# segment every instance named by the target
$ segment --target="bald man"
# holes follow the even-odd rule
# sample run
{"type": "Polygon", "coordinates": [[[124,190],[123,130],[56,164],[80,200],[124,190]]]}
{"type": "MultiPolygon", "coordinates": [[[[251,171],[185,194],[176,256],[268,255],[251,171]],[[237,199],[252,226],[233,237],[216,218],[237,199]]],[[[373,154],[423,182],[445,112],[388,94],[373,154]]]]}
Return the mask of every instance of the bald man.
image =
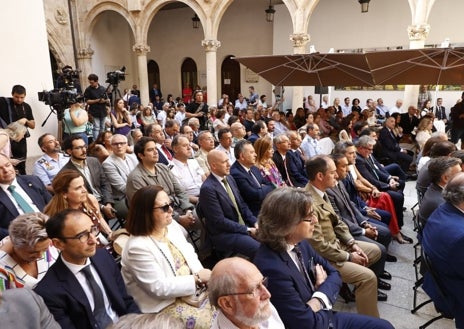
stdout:
{"type": "Polygon", "coordinates": [[[267,289],[267,281],[256,267],[256,266],[243,258],[235,257],[231,257],[223,260],[217,263],[213,269],[208,286],[210,303],[219,310],[218,315],[214,320],[211,329],[226,328],[248,328],[253,327],[263,329],[271,328],[274,329],[283,329],[284,326],[276,310],[270,301],[271,295],[267,289]]]}
{"type": "Polygon", "coordinates": [[[259,247],[259,243],[254,238],[256,234],[256,224],[257,220],[250,210],[240,194],[236,183],[233,177],[229,175],[231,166],[229,158],[225,152],[218,150],[213,150],[208,153],[207,159],[211,169],[211,173],[201,186],[198,207],[199,215],[205,219],[206,233],[214,249],[223,253],[239,253],[252,258],[259,247]]]}

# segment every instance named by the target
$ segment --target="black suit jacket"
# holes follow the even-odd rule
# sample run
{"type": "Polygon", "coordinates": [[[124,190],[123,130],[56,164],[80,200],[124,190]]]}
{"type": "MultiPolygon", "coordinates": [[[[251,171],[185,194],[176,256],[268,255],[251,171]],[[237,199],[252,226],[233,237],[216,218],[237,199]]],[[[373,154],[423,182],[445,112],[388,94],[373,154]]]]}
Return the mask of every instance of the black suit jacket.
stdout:
{"type": "Polygon", "coordinates": [[[380,148],[377,149],[378,157],[387,157],[395,161],[396,161],[398,157],[398,153],[402,151],[398,141],[390,132],[386,127],[383,127],[379,133],[378,143],[380,144],[380,148]]]}
{"type": "Polygon", "coordinates": [[[399,124],[403,129],[403,133],[406,134],[411,134],[411,133],[415,127],[417,127],[419,123],[419,117],[418,119],[415,115],[411,118],[410,119],[409,113],[403,113],[399,116],[401,117],[400,124],[399,124]]]}
{"type": "MultiPolygon", "coordinates": [[[[93,187],[98,190],[98,191],[102,197],[100,201],[101,204],[114,203],[111,186],[109,182],[106,178],[106,176],[100,163],[96,158],[92,157],[87,157],[86,162],[90,172],[91,178],[91,182],[93,187]]],[[[68,162],[60,171],[67,169],[78,171],[83,178],[85,183],[86,188],[89,194],[93,194],[91,187],[85,176],[81,174],[77,167],[72,163],[71,158],[68,162]]]]}
{"type": "MultiPolygon", "coordinates": [[[[59,257],[36,287],[35,292],[42,296],[51,313],[54,315],[55,319],[63,328],[70,329],[80,329],[99,328],[96,322],[88,300],[80,284],[74,275],[59,257]]],[[[139,313],[141,312],[131,296],[127,294],[126,288],[119,269],[113,259],[105,249],[98,249],[96,253],[90,260],[97,271],[103,283],[106,294],[113,310],[120,316],[130,313],[139,313]]]]}
{"type": "MultiPolygon", "coordinates": [[[[50,200],[51,196],[40,179],[38,177],[30,175],[21,175],[16,177],[17,182],[31,199],[35,206],[41,211],[50,200]]],[[[5,191],[0,188],[0,240],[8,235],[8,226],[12,220],[19,216],[19,212],[5,191]]]]}
{"type": "MultiPolygon", "coordinates": [[[[271,302],[276,308],[286,328],[293,329],[307,328],[324,329],[329,328],[329,323],[333,315],[331,311],[321,311],[314,313],[306,303],[311,299],[313,293],[303,276],[287,252],[277,252],[262,244],[255,255],[254,262],[263,275],[269,278],[269,283],[268,288],[271,294],[271,302]]],[[[317,290],[325,294],[333,305],[342,283],[340,276],[337,270],[330,265],[327,260],[320,256],[310,245],[305,239],[298,244],[302,254],[303,262],[307,267],[308,272],[310,272],[309,263],[311,259],[314,264],[321,264],[327,274],[327,278],[324,282],[317,290]]]]}
{"type": "Polygon", "coordinates": [[[273,185],[268,181],[263,179],[262,175],[257,167],[253,166],[250,169],[256,179],[254,180],[241,164],[237,160],[232,165],[230,171],[231,176],[235,179],[236,182],[241,195],[251,211],[255,217],[257,216],[260,210],[263,201],[267,194],[274,189],[273,185]]]}
{"type": "Polygon", "coordinates": [[[375,169],[365,158],[358,154],[357,153],[356,160],[356,167],[362,176],[379,189],[384,191],[390,189],[390,185],[388,183],[388,177],[382,172],[375,169]]]}

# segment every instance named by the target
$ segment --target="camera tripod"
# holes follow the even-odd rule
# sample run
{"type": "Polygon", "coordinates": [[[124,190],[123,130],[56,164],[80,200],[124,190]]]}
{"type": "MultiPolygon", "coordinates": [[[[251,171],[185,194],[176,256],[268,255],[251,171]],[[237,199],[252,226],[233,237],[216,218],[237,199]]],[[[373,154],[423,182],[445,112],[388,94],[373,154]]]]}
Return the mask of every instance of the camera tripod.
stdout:
{"type": "Polygon", "coordinates": [[[108,95],[108,93],[110,90],[111,88],[111,93],[109,94],[110,102],[110,106],[113,111],[114,107],[114,102],[118,97],[121,98],[122,98],[122,96],[120,91],[118,88],[118,84],[113,84],[109,83],[105,91],[105,94],[108,95]]]}

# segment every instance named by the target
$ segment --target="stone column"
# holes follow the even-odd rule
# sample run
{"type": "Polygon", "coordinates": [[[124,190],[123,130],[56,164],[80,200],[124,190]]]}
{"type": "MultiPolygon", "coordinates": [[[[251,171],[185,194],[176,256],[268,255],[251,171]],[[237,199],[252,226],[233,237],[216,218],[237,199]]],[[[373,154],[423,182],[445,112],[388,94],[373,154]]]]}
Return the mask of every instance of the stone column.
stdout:
{"type": "MultiPolygon", "coordinates": [[[[407,30],[410,42],[410,49],[416,49],[423,48],[425,44],[425,41],[430,31],[430,24],[418,24],[416,25],[410,25],[407,30]]],[[[417,101],[419,90],[419,85],[406,85],[405,88],[403,106],[402,111],[405,112],[410,105],[417,106],[417,101]]]]}
{"type": "Polygon", "coordinates": [[[80,76],[80,81],[83,92],[88,84],[88,80],[87,79],[88,75],[92,73],[92,69],[91,60],[94,53],[94,50],[90,48],[90,46],[87,48],[83,48],[78,50],[77,55],[77,62],[78,60],[77,66],[80,70],[81,71],[80,76]]]}
{"type": "Polygon", "coordinates": [[[217,49],[221,46],[221,42],[217,40],[202,40],[202,46],[204,47],[206,55],[206,65],[207,87],[207,98],[208,104],[217,104],[217,69],[217,49]]]}
{"type": "MultiPolygon", "coordinates": [[[[306,46],[310,39],[310,35],[306,33],[295,33],[289,36],[293,44],[293,54],[302,54],[306,53],[306,46]]],[[[295,114],[297,108],[302,106],[304,94],[303,93],[303,86],[293,86],[292,105],[292,110],[295,114]]]]}
{"type": "Polygon", "coordinates": [[[138,70],[139,76],[139,80],[138,85],[140,92],[141,103],[145,105],[149,104],[149,93],[150,87],[148,84],[147,58],[146,54],[150,51],[150,46],[143,44],[135,44],[132,49],[136,53],[137,57],[138,70]]]}

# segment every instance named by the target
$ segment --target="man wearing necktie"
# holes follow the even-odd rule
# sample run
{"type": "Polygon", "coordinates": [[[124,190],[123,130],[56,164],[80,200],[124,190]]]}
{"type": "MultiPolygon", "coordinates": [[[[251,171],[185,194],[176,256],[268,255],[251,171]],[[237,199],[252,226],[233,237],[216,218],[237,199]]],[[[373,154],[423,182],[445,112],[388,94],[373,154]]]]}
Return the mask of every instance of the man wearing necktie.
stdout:
{"type": "Polygon", "coordinates": [[[381,252],[378,246],[364,241],[356,241],[350,233],[348,227],[335,212],[327,197],[326,190],[335,186],[337,182],[337,173],[334,161],[327,156],[316,156],[306,162],[306,169],[310,181],[305,189],[311,193],[313,200],[313,207],[319,222],[315,224],[313,235],[309,242],[317,252],[331,263],[340,273],[343,282],[354,285],[358,313],[378,317],[377,298],[385,300],[385,296],[377,296],[377,279],[375,273],[370,268],[376,264],[381,259],[381,252]]]}
{"type": "Polygon", "coordinates": [[[61,251],[60,256],[34,290],[41,296],[53,315],[62,328],[85,329],[91,328],[104,329],[110,324],[116,322],[120,317],[129,313],[140,313],[139,309],[132,297],[128,295],[121,274],[112,256],[103,248],[97,248],[97,241],[98,229],[87,215],[80,210],[68,209],[53,215],[46,223],[47,234],[57,249],[61,251]]]}
{"type": "Polygon", "coordinates": [[[217,150],[213,150],[208,153],[208,159],[211,169],[211,173],[204,182],[200,190],[199,203],[197,210],[199,217],[204,218],[206,230],[206,238],[211,242],[213,247],[218,251],[222,253],[240,253],[252,259],[259,245],[255,238],[257,231],[256,218],[245,203],[234,179],[230,174],[230,164],[228,156],[224,152],[217,150]]]}
{"type": "Polygon", "coordinates": [[[40,179],[37,176],[25,175],[16,176],[16,172],[9,158],[5,155],[0,153],[0,240],[8,235],[8,227],[10,222],[19,215],[25,213],[42,211],[45,206],[50,200],[51,196],[40,179]]]}
{"type": "Polygon", "coordinates": [[[274,189],[273,185],[262,177],[259,169],[255,166],[256,158],[256,153],[250,141],[242,140],[237,143],[234,149],[236,160],[231,167],[230,172],[231,176],[235,179],[240,193],[250,209],[254,216],[258,216],[261,205],[266,195],[274,189]]]}

